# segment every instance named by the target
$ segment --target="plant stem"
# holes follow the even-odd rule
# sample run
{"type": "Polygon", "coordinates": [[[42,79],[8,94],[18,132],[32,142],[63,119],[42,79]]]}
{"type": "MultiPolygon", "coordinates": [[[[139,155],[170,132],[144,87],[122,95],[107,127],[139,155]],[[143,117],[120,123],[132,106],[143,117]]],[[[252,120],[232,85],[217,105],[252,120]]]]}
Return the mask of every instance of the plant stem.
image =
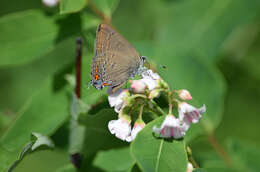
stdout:
{"type": "MultiPolygon", "coordinates": [[[[74,92],[78,99],[81,97],[81,70],[82,52],[82,40],[81,38],[77,38],[76,43],[76,63],[75,61],[76,67],[76,84],[74,92]]],[[[82,154],[79,152],[75,152],[77,153],[70,154],[70,159],[71,163],[75,166],[76,169],[79,169],[81,166],[82,158],[82,154]]]]}
{"type": "Polygon", "coordinates": [[[142,120],[142,116],[144,105],[143,103],[140,107],[139,116],[138,114],[138,119],[142,120]]]}
{"type": "Polygon", "coordinates": [[[224,149],[215,137],[214,134],[215,133],[210,133],[208,136],[208,140],[209,142],[215,150],[220,157],[222,158],[226,165],[230,167],[232,163],[232,162],[228,155],[224,149]]]}
{"type": "Polygon", "coordinates": [[[155,100],[150,100],[150,101],[155,108],[155,110],[157,110],[161,115],[165,115],[165,112],[156,104],[157,103],[153,101],[155,100]]]}
{"type": "Polygon", "coordinates": [[[191,163],[194,168],[199,168],[199,166],[191,155],[190,157],[189,155],[188,159],[190,163],[191,163]]]}
{"type": "Polygon", "coordinates": [[[82,40],[81,38],[77,38],[76,43],[76,67],[75,65],[76,69],[76,84],[75,89],[74,91],[78,99],[79,98],[81,97],[81,70],[82,54],[82,40]]]}

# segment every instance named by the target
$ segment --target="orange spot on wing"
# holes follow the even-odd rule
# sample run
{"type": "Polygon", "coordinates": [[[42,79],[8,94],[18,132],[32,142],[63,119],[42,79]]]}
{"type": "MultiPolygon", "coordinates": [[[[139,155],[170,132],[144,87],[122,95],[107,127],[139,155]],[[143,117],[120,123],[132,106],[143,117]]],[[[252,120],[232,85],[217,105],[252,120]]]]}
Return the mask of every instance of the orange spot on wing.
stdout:
{"type": "Polygon", "coordinates": [[[106,83],[101,84],[104,86],[111,86],[113,84],[106,83]]]}
{"type": "Polygon", "coordinates": [[[98,66],[96,64],[95,76],[95,80],[98,80],[99,79],[98,70],[98,66]]]}

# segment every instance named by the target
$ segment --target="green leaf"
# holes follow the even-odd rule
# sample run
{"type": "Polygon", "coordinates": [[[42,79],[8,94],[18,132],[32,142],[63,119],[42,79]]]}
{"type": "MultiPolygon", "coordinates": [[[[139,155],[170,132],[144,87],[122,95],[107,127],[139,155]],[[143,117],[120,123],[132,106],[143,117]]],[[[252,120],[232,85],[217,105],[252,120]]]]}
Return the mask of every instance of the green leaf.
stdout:
{"type": "Polygon", "coordinates": [[[205,60],[214,61],[216,58],[219,51],[222,47],[223,42],[227,39],[230,33],[237,27],[251,21],[258,14],[260,2],[258,0],[254,0],[249,3],[245,0],[211,1],[205,2],[202,0],[190,0],[180,3],[176,3],[167,6],[164,10],[164,19],[158,21],[160,31],[158,33],[159,44],[163,44],[174,51],[179,53],[194,52],[203,52],[205,60]]]}
{"type": "Polygon", "coordinates": [[[87,2],[87,0],[61,0],[60,3],[60,12],[61,14],[72,13],[77,12],[83,9],[85,6],[87,2]]]}
{"type": "Polygon", "coordinates": [[[85,144],[84,148],[85,148],[84,152],[88,155],[89,155],[101,150],[107,150],[105,149],[115,148],[119,146],[125,145],[127,143],[118,139],[108,131],[108,121],[117,119],[117,114],[112,110],[114,109],[103,109],[94,115],[84,114],[80,114],[79,119],[80,124],[84,125],[86,126],[85,139],[85,144]]]}
{"type": "Polygon", "coordinates": [[[118,5],[120,0],[93,0],[93,4],[103,13],[105,17],[107,17],[111,18],[112,14],[118,5]]]}
{"type": "Polygon", "coordinates": [[[1,91],[1,96],[8,98],[1,102],[1,108],[10,108],[15,110],[23,106],[30,96],[41,87],[42,83],[50,76],[53,75],[60,70],[71,63],[74,59],[75,53],[72,48],[75,44],[75,36],[59,43],[58,45],[47,54],[43,55],[40,59],[24,65],[17,67],[4,68],[0,68],[0,80],[2,84],[0,85],[1,91]]]}
{"type": "MultiPolygon", "coordinates": [[[[41,133],[44,135],[51,135],[65,120],[68,116],[67,108],[68,104],[67,98],[64,90],[54,94],[52,90],[52,83],[50,79],[44,83],[41,88],[39,88],[38,92],[33,95],[20,112],[17,119],[1,139],[0,142],[0,147],[5,154],[6,162],[4,166],[0,168],[6,169],[15,159],[18,155],[20,151],[28,141],[28,137],[32,132],[36,132],[41,133]]],[[[38,135],[36,135],[41,142],[36,142],[36,146],[42,144],[44,139],[38,135]]]]}
{"type": "Polygon", "coordinates": [[[228,153],[232,159],[232,161],[235,165],[236,169],[243,171],[258,171],[260,168],[260,164],[257,162],[259,162],[260,154],[259,148],[255,145],[249,142],[244,141],[235,139],[231,140],[230,138],[227,143],[228,151],[228,153]]]}
{"type": "Polygon", "coordinates": [[[26,145],[22,150],[17,160],[12,164],[8,170],[8,172],[14,171],[13,170],[22,160],[26,155],[34,151],[35,151],[40,148],[43,149],[43,148],[45,149],[54,148],[54,144],[53,143],[48,137],[43,135],[39,133],[32,133],[31,136],[31,141],[27,144],[26,145]]]}
{"type": "Polygon", "coordinates": [[[24,11],[6,15],[0,19],[0,41],[5,43],[0,47],[1,55],[0,54],[1,59],[0,66],[5,65],[19,65],[27,63],[32,61],[41,57],[52,50],[58,42],[65,39],[69,36],[79,32],[81,28],[79,27],[80,21],[79,16],[60,17],[55,15],[53,16],[47,15],[41,10],[27,10],[29,11],[24,11]],[[69,25],[64,25],[67,20],[67,23],[69,19],[72,23],[69,25]],[[66,29],[63,28],[66,27],[66,29]]]}
{"type": "Polygon", "coordinates": [[[152,126],[161,124],[165,117],[163,116],[151,122],[137,135],[136,139],[132,142],[131,147],[131,153],[135,158],[139,167],[144,171],[150,171],[148,172],[156,171],[154,172],[163,171],[167,171],[184,172],[187,167],[187,157],[185,149],[185,145],[183,141],[175,140],[166,140],[159,138],[157,138],[153,135],[152,126]]]}
{"type": "Polygon", "coordinates": [[[118,171],[127,171],[127,170],[132,168],[135,163],[135,161],[131,156],[130,152],[129,147],[125,147],[127,148],[113,149],[111,150],[98,152],[98,153],[95,158],[93,163],[94,165],[95,166],[105,171],[117,172],[118,171]]]}
{"type": "Polygon", "coordinates": [[[194,169],[192,172],[207,172],[207,170],[205,169],[199,168],[194,169]]]}
{"type": "Polygon", "coordinates": [[[74,166],[70,163],[71,164],[68,164],[62,167],[55,171],[56,172],[77,172],[77,171],[74,166]]]}
{"type": "Polygon", "coordinates": [[[77,98],[75,94],[73,94],[71,102],[71,114],[70,125],[69,144],[69,150],[70,154],[72,154],[82,152],[84,144],[85,137],[85,133],[86,127],[78,123],[78,116],[81,114],[86,114],[87,110],[88,111],[89,108],[90,107],[85,104],[79,99],[77,98]]]}

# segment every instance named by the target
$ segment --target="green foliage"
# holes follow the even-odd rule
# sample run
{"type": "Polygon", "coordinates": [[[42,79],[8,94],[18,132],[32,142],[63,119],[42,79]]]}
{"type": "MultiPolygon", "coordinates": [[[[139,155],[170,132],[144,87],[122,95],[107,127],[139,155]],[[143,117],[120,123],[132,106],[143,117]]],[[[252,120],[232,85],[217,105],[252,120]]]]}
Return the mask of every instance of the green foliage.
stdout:
{"type": "Polygon", "coordinates": [[[147,125],[138,135],[131,145],[131,152],[135,158],[140,168],[144,171],[148,172],[153,171],[157,172],[162,171],[172,171],[181,172],[186,170],[187,166],[187,157],[185,149],[185,145],[183,141],[159,139],[153,136],[152,131],[153,126],[162,122],[164,118],[160,117],[147,125]]]}
{"type": "Polygon", "coordinates": [[[104,170],[105,171],[114,171],[112,172],[120,171],[124,171],[131,170],[131,169],[135,163],[135,161],[131,156],[130,152],[129,147],[127,148],[123,148],[112,150],[114,149],[107,151],[102,151],[98,153],[93,163],[95,165],[93,166],[99,167],[99,168],[104,170]]]}
{"type": "Polygon", "coordinates": [[[60,3],[60,13],[63,14],[77,12],[83,9],[87,2],[86,0],[61,0],[60,3]]]}
{"type": "MultiPolygon", "coordinates": [[[[83,157],[80,171],[167,171],[186,172],[188,158],[185,145],[191,146],[193,157],[200,167],[194,170],[195,172],[218,171],[259,171],[260,167],[258,162],[260,155],[258,148],[260,143],[259,134],[259,101],[260,91],[259,87],[260,79],[259,60],[260,36],[259,14],[260,0],[231,0],[223,1],[215,0],[211,1],[195,0],[166,0],[162,1],[154,0],[123,0],[60,0],[58,8],[43,7],[42,2],[31,0],[26,1],[10,0],[2,0],[0,4],[0,111],[0,171],[29,171],[42,170],[62,172],[72,172],[77,171],[68,159],[70,153],[81,153],[83,157]],[[157,69],[161,77],[174,89],[185,88],[191,92],[193,100],[189,102],[197,107],[206,104],[207,110],[199,124],[192,125],[183,140],[170,140],[158,138],[152,134],[152,126],[161,124],[164,117],[157,118],[146,125],[133,142],[129,144],[118,139],[109,132],[107,125],[110,120],[117,119],[117,115],[107,102],[106,91],[102,91],[86,86],[90,80],[90,65],[93,54],[96,25],[102,22],[111,22],[116,29],[134,45],[141,55],[146,56],[152,67],[157,69]],[[75,58],[75,41],[80,35],[83,39],[82,80],[81,99],[72,96],[75,82],[74,74],[75,58]],[[207,136],[216,134],[216,139],[223,148],[224,156],[214,144],[214,140],[209,142],[207,136]],[[36,151],[46,146],[53,149],[53,144],[48,137],[52,137],[56,146],[53,151],[36,151]],[[165,65],[166,69],[160,68],[165,65]]],[[[162,100],[162,108],[167,106],[162,100]]]]}

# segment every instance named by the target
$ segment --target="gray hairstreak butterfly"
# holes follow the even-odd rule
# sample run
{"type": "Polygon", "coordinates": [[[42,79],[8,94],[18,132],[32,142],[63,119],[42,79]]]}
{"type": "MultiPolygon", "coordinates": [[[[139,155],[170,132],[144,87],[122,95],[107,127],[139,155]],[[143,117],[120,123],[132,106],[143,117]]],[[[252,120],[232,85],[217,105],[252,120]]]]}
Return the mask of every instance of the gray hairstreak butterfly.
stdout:
{"type": "Polygon", "coordinates": [[[104,87],[108,87],[112,88],[112,92],[114,92],[120,88],[130,77],[134,77],[137,74],[139,74],[145,70],[143,66],[145,61],[145,56],[140,56],[136,50],[132,45],[110,26],[106,24],[100,24],[97,29],[94,53],[94,57],[92,61],[91,72],[91,78],[92,76],[91,84],[97,89],[103,89],[104,87]]]}

